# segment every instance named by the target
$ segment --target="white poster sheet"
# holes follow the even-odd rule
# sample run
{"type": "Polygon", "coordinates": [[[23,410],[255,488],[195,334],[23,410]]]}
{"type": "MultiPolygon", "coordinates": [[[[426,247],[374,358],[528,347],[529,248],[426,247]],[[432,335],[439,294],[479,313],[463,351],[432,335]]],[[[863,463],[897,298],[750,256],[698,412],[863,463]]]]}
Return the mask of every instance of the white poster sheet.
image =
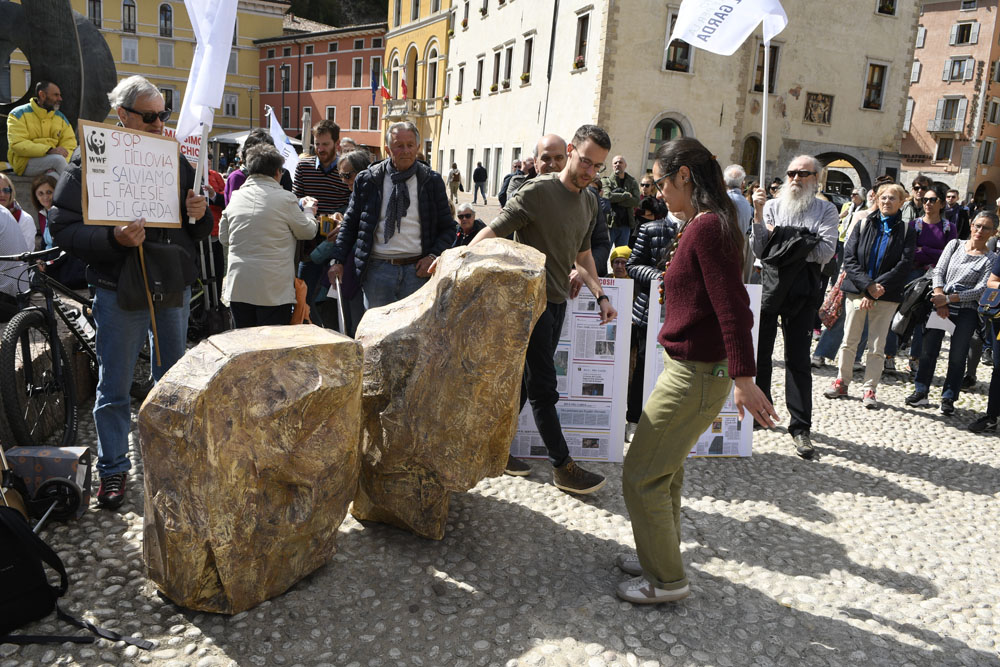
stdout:
{"type": "Polygon", "coordinates": [[[81,148],[83,211],[85,223],[93,225],[117,225],[128,224],[139,218],[145,218],[147,227],[180,227],[181,223],[178,179],[179,175],[179,146],[175,140],[158,135],[119,127],[80,120],[78,126],[81,148]]]}
{"type": "MultiPolygon", "coordinates": [[[[752,449],[753,418],[747,411],[742,421],[737,415],[732,392],[715,421],[699,438],[689,457],[750,457],[752,449]]],[[[664,318],[663,306],[659,301],[660,279],[651,281],[647,332],[643,403],[647,401],[664,366],[663,357],[664,348],[656,340],[664,318]]],[[[754,319],[752,334],[754,351],[757,347],[762,285],[745,285],[750,298],[750,304],[754,319]]]]}
{"type": "MultiPolygon", "coordinates": [[[[613,462],[622,462],[623,456],[628,367],[631,341],[631,314],[633,283],[630,279],[600,278],[602,288],[618,313],[616,320],[607,324],[600,324],[600,309],[588,288],[583,288],[577,298],[568,301],[561,334],[554,357],[560,399],[556,407],[570,454],[574,459],[613,462]]],[[[518,458],[546,458],[547,451],[536,428],[529,401],[519,417],[518,429],[511,446],[511,454],[518,458]]]]}

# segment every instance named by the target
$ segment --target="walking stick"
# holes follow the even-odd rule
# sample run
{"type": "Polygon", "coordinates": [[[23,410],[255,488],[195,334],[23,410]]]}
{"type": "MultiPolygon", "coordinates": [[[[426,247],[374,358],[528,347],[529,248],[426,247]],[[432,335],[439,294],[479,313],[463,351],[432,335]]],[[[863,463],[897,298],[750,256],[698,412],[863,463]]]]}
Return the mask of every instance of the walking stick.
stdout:
{"type": "Polygon", "coordinates": [[[341,333],[346,336],[347,334],[345,324],[344,307],[341,289],[341,282],[338,277],[336,280],[336,285],[338,308],[339,324],[341,333]]]}
{"type": "Polygon", "coordinates": [[[155,311],[150,290],[142,245],[138,245],[140,264],[143,276],[144,287],[151,319],[151,327],[153,334],[154,347],[156,362],[158,366],[162,366],[155,318],[155,311]]]}

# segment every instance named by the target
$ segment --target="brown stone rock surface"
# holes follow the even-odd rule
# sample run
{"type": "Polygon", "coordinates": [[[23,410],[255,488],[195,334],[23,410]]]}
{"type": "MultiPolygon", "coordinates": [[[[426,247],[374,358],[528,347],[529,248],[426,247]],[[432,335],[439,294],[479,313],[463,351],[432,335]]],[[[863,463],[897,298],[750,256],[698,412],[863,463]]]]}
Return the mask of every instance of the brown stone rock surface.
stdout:
{"type": "Polygon", "coordinates": [[[359,467],[362,364],[362,348],[355,340],[309,325],[241,329],[213,336],[188,352],[158,383],[140,409],[138,422],[145,483],[144,556],[148,575],[165,595],[181,606],[204,611],[235,614],[281,593],[324,563],[336,552],[335,537],[356,489],[359,467]]]}
{"type": "Polygon", "coordinates": [[[390,523],[427,538],[443,538],[451,492],[467,491],[485,477],[502,474],[511,442],[516,431],[524,357],[530,333],[545,307],[544,255],[529,247],[502,239],[492,239],[475,246],[451,249],[441,256],[435,275],[418,292],[396,303],[367,311],[358,328],[357,337],[365,349],[363,396],[363,443],[361,480],[351,513],[358,519],[390,523]]]}

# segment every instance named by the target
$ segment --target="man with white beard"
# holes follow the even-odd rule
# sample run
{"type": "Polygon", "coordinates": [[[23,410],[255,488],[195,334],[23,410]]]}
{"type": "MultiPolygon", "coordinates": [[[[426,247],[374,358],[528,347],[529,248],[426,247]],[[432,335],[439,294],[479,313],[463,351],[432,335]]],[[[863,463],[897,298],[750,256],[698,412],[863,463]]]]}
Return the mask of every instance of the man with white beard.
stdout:
{"type": "MultiPolygon", "coordinates": [[[[788,431],[794,440],[797,453],[804,458],[813,458],[814,451],[810,438],[812,408],[810,350],[813,323],[823,295],[818,279],[820,267],[833,257],[838,239],[838,214],[833,204],[817,197],[822,166],[816,158],[804,155],[792,159],[787,171],[787,179],[776,198],[768,200],[764,189],[758,188],[753,197],[755,211],[751,234],[751,245],[756,257],[762,257],[772,232],[779,226],[803,228],[817,235],[820,240],[805,257],[808,274],[816,277],[815,285],[804,298],[786,299],[781,315],[784,344],[786,403],[790,417],[788,431]]],[[[773,345],[777,334],[778,313],[762,313],[760,318],[756,383],[770,400],[773,345]]],[[[800,273],[796,279],[799,292],[803,284],[800,273]]],[[[765,283],[765,292],[770,287],[765,283]]]]}

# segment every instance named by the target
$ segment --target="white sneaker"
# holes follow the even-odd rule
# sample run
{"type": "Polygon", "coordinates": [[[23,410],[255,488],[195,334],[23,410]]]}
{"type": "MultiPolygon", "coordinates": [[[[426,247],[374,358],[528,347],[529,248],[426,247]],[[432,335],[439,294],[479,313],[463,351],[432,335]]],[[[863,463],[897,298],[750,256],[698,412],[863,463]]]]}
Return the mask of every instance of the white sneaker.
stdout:
{"type": "Polygon", "coordinates": [[[642,568],[639,562],[638,556],[634,553],[629,554],[620,554],[616,556],[615,563],[617,567],[627,574],[634,576],[642,575],[642,568]]]}
{"type": "Polygon", "coordinates": [[[637,423],[628,422],[626,425],[625,434],[624,438],[626,443],[630,443],[633,439],[637,427],[637,423]]]}
{"type": "Polygon", "coordinates": [[[622,599],[637,604],[652,604],[677,601],[685,598],[691,593],[688,584],[676,590],[665,590],[657,588],[640,576],[622,583],[617,588],[617,594],[622,599]]]}

